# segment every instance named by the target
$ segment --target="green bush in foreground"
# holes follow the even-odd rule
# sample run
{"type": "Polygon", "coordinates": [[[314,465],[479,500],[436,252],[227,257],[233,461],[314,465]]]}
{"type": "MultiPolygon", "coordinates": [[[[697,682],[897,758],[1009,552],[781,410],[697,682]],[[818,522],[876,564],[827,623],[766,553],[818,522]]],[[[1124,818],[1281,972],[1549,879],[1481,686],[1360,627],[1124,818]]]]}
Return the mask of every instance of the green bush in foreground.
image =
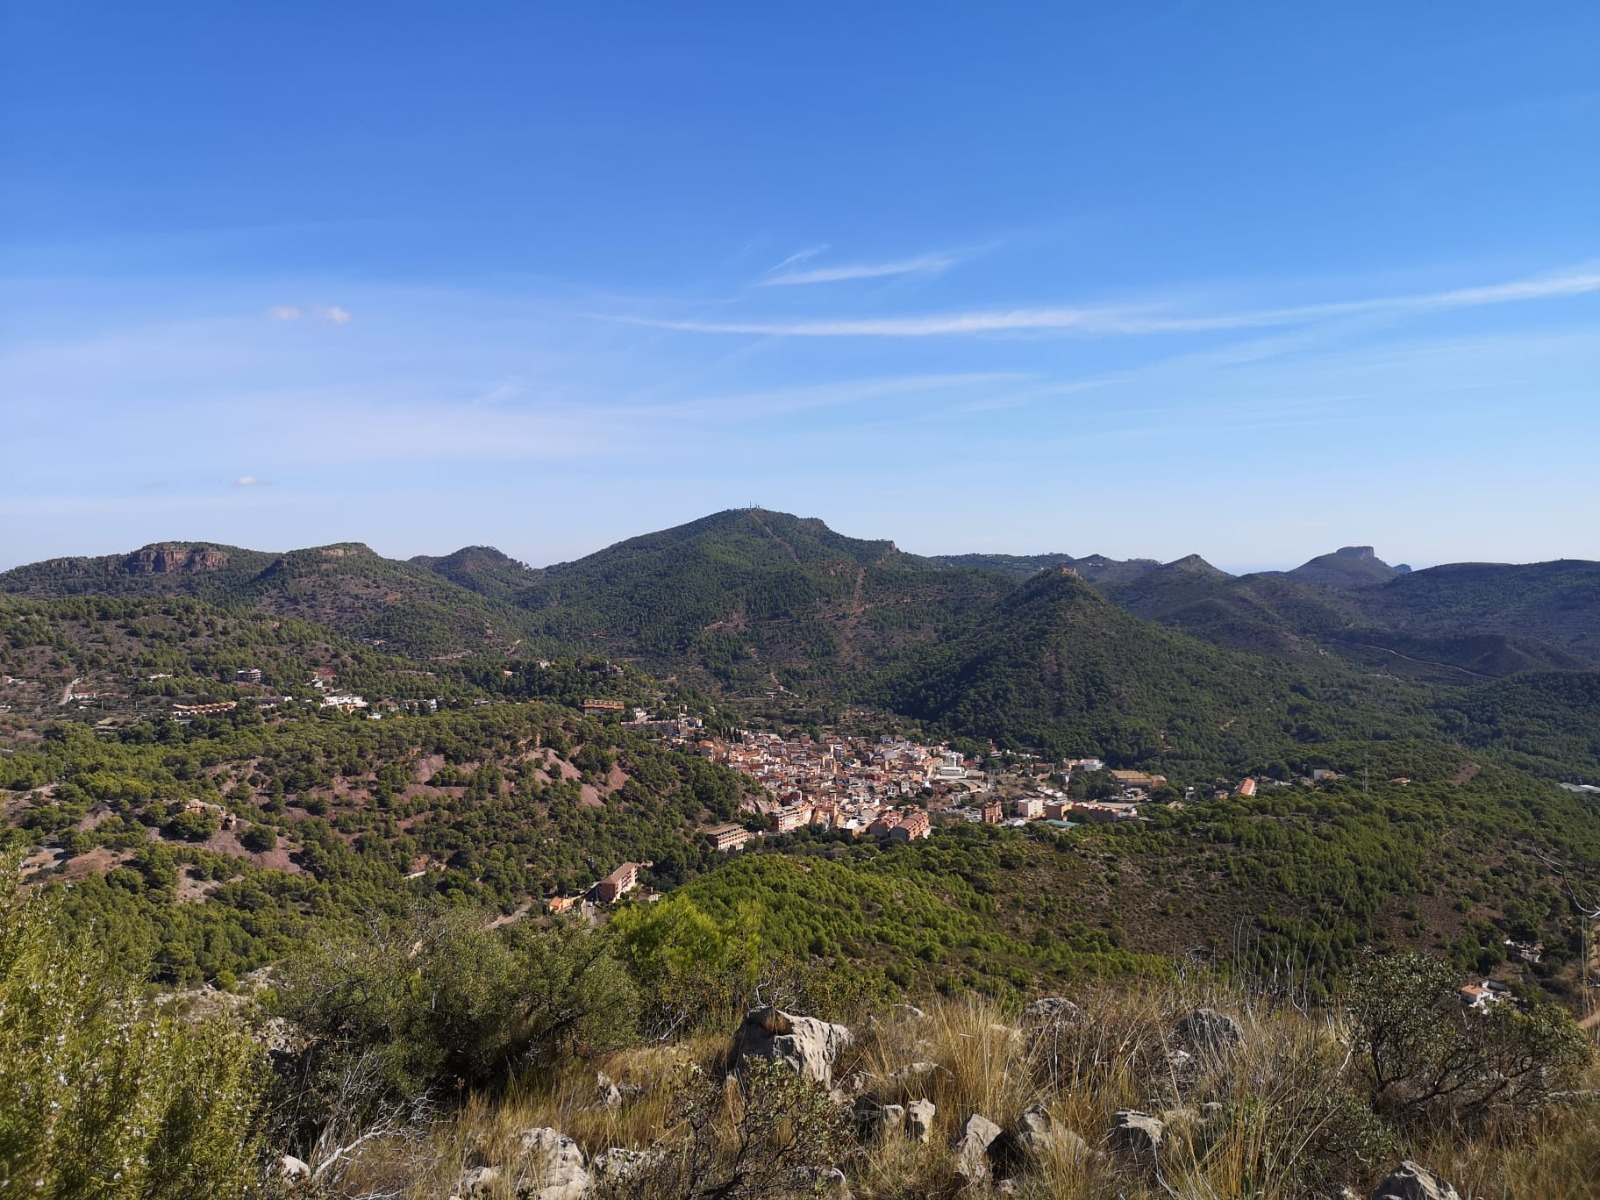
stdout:
{"type": "Polygon", "coordinates": [[[0,864],[0,1194],[65,1200],[225,1200],[242,1195],[257,1169],[256,1115],[262,1080],[260,1049],[236,1024],[224,1019],[184,1020],[142,998],[133,980],[63,931],[52,897],[29,895],[20,889],[16,862],[0,864]]]}
{"type": "Polygon", "coordinates": [[[576,924],[543,931],[526,922],[499,929],[486,927],[481,912],[462,908],[415,916],[356,936],[332,939],[286,964],[276,1004],[310,1041],[283,1087],[277,1115],[290,1141],[314,1160],[329,1152],[327,1134],[376,1124],[469,1089],[494,1088],[525,1067],[545,1065],[571,1053],[627,1043],[633,1033],[636,987],[611,951],[610,936],[576,924]]]}

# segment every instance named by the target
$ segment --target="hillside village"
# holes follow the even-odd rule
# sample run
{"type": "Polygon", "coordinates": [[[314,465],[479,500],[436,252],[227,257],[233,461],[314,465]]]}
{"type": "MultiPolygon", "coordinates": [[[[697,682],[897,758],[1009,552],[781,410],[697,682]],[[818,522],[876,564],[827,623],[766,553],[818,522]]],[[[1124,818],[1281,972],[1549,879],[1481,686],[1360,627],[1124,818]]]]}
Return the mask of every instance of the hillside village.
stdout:
{"type": "Polygon", "coordinates": [[[885,734],[875,738],[839,736],[785,738],[776,733],[744,730],[731,740],[701,738],[692,744],[697,752],[757,780],[771,793],[770,798],[746,800],[746,811],[765,820],[768,832],[783,834],[807,827],[907,840],[930,836],[935,825],[962,822],[1021,826],[1037,820],[1064,826],[1138,819],[1139,809],[1167,779],[1142,771],[1107,771],[1101,759],[1088,758],[1049,763],[1025,755],[1021,763],[993,756],[981,764],[942,743],[931,747],[885,734]],[[1105,799],[1070,798],[1066,791],[1075,775],[1103,774],[1112,782],[1114,793],[1105,799]]]}

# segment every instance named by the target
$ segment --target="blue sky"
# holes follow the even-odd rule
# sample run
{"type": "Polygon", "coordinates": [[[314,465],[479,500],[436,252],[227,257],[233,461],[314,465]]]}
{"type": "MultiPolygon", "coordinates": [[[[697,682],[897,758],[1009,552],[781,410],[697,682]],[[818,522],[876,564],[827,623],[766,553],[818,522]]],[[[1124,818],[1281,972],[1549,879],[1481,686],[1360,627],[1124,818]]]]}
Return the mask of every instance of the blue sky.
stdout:
{"type": "Polygon", "coordinates": [[[1391,562],[1600,556],[1600,5],[1160,4],[122,4],[3,0],[0,58],[0,564],[197,538],[277,549],[351,539],[403,556],[487,542],[535,564],[575,557],[620,538],[752,501],[929,553],[984,549],[1173,557],[1195,551],[1230,569],[1289,565],[1344,543],[1372,543],[1391,562]]]}

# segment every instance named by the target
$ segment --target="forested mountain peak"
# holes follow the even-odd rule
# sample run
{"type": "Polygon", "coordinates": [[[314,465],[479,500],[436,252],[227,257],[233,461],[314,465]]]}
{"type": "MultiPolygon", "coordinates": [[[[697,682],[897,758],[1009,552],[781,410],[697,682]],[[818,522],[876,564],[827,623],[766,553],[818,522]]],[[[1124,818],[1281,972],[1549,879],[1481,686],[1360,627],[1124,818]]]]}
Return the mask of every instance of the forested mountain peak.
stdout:
{"type": "Polygon", "coordinates": [[[527,565],[490,546],[471,545],[444,556],[416,556],[407,561],[411,564],[426,569],[461,586],[483,595],[507,598],[530,583],[536,572],[527,565]]]}
{"type": "Polygon", "coordinates": [[[833,531],[822,520],[756,508],[724,510],[681,525],[631,538],[571,563],[556,564],[552,572],[610,558],[696,546],[712,546],[755,558],[777,555],[798,563],[841,556],[862,564],[875,563],[893,555],[912,560],[916,556],[902,555],[892,541],[851,538],[833,531]]]}
{"type": "Polygon", "coordinates": [[[1217,579],[1231,578],[1228,572],[1216,567],[1198,554],[1190,554],[1162,565],[1154,570],[1172,573],[1182,573],[1217,579]]]}

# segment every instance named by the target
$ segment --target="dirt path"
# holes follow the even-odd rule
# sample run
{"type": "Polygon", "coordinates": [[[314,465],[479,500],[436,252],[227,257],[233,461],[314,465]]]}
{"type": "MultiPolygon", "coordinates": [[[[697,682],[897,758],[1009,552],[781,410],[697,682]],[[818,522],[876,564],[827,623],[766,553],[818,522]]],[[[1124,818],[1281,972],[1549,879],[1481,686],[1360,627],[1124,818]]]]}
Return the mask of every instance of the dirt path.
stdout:
{"type": "Polygon", "coordinates": [[[64,706],[70,702],[74,688],[77,683],[82,681],[80,677],[75,677],[64,686],[60,699],[57,701],[58,706],[64,706]]]}

